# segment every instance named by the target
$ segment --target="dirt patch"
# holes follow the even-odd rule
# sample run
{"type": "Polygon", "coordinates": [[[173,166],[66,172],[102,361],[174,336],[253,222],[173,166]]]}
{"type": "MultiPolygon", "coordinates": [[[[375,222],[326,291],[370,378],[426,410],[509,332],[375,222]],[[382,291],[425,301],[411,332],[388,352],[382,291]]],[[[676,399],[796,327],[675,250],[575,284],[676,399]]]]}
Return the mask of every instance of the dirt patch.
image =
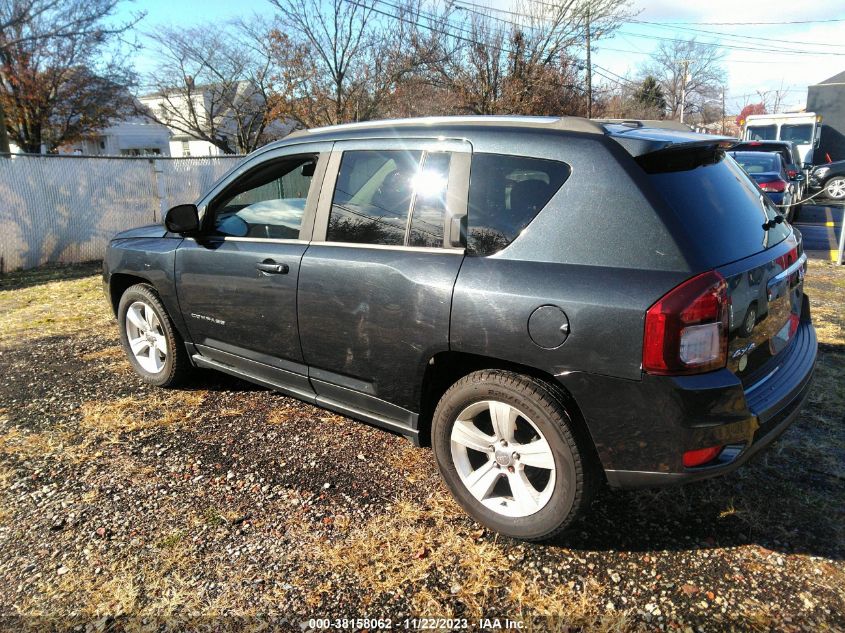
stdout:
{"type": "Polygon", "coordinates": [[[0,298],[0,518],[0,614],[27,618],[9,621],[9,628],[63,628],[72,624],[139,630],[250,626],[276,621],[278,630],[296,630],[308,617],[458,617],[477,625],[480,617],[520,619],[526,631],[747,630],[772,631],[845,630],[845,343],[844,268],[813,262],[807,278],[820,344],[816,381],[799,420],[770,450],[729,477],[675,489],[601,494],[583,522],[551,544],[527,545],[483,530],[455,506],[440,482],[430,451],[413,447],[404,439],[217,373],[202,373],[188,391],[166,391],[148,387],[134,376],[119,347],[116,328],[94,268],[48,269],[3,279],[0,298]],[[81,318],[64,316],[71,301],[81,318]]]}

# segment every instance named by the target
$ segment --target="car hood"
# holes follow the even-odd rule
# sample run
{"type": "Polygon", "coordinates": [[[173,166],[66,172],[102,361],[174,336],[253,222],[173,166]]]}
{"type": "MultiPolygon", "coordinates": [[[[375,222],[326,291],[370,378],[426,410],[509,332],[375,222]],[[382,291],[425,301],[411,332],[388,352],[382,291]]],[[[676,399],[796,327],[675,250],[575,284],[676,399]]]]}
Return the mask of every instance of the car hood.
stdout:
{"type": "Polygon", "coordinates": [[[845,160],[844,160],[825,163],[818,165],[816,165],[813,169],[814,172],[822,168],[828,168],[832,170],[836,170],[838,172],[845,170],[845,160]]]}
{"type": "Polygon", "coordinates": [[[113,238],[114,239],[147,238],[160,238],[165,236],[167,232],[166,228],[161,224],[157,223],[134,228],[117,233],[113,238]]]}

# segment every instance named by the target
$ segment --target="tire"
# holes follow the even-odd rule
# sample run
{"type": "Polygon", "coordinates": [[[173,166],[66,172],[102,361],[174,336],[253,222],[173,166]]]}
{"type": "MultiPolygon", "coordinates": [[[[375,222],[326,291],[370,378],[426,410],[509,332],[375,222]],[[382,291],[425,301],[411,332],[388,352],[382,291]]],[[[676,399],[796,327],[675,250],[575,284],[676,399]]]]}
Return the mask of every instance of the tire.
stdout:
{"type": "Polygon", "coordinates": [[[824,183],[825,196],[830,199],[839,201],[840,200],[845,200],[845,177],[841,176],[834,176],[824,183]]]}
{"type": "Polygon", "coordinates": [[[597,485],[598,467],[589,439],[580,435],[559,391],[545,382],[513,372],[498,370],[484,370],[467,375],[450,387],[439,401],[432,421],[432,447],[440,473],[458,503],[479,523],[509,537],[530,541],[548,540],[567,529],[588,507],[597,485]],[[512,418],[510,441],[502,442],[509,433],[495,431],[512,418]]]}
{"type": "Polygon", "coordinates": [[[118,307],[118,320],[121,344],[134,370],[145,383],[161,387],[175,387],[185,383],[191,371],[191,364],[182,338],[175,328],[160,299],[152,287],[146,284],[137,284],[128,288],[121,297],[118,307]]]}

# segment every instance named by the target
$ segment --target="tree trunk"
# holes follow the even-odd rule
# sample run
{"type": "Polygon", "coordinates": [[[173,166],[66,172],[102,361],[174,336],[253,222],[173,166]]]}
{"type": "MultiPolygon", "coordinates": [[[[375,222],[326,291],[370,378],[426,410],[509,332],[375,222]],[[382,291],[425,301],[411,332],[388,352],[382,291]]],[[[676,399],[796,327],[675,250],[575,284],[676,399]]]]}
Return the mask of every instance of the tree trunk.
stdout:
{"type": "Polygon", "coordinates": [[[10,147],[6,125],[5,113],[2,104],[0,104],[0,154],[6,154],[10,153],[10,147]]]}

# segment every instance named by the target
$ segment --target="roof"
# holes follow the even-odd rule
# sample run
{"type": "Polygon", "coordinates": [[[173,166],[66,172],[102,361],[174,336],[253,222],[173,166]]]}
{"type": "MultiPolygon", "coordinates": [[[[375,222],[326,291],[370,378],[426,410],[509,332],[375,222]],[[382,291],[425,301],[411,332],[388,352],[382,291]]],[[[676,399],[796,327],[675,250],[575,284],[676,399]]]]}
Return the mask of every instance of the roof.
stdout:
{"type": "Polygon", "coordinates": [[[845,70],[836,75],[814,85],[820,85],[841,84],[845,84],[845,70]]]}
{"type": "Polygon", "coordinates": [[[292,140],[296,142],[324,140],[328,141],[379,137],[383,138],[398,135],[410,136],[415,135],[428,136],[439,135],[445,132],[470,135],[474,132],[495,133],[501,130],[519,131],[532,130],[541,130],[587,134],[611,138],[635,156],[683,145],[711,146],[716,145],[726,147],[736,142],[735,138],[695,133],[681,124],[662,121],[644,121],[604,122],[577,117],[507,116],[445,116],[371,121],[323,127],[297,131],[274,143],[269,144],[266,149],[285,145],[292,140]]]}
{"type": "Polygon", "coordinates": [[[499,116],[475,115],[477,116],[442,116],[381,120],[352,123],[300,130],[291,134],[286,138],[317,136],[336,133],[362,131],[386,131],[397,129],[444,127],[492,127],[515,128],[536,128],[598,134],[605,133],[601,126],[584,118],[565,116],[561,117],[519,116],[515,115],[499,116]]]}

